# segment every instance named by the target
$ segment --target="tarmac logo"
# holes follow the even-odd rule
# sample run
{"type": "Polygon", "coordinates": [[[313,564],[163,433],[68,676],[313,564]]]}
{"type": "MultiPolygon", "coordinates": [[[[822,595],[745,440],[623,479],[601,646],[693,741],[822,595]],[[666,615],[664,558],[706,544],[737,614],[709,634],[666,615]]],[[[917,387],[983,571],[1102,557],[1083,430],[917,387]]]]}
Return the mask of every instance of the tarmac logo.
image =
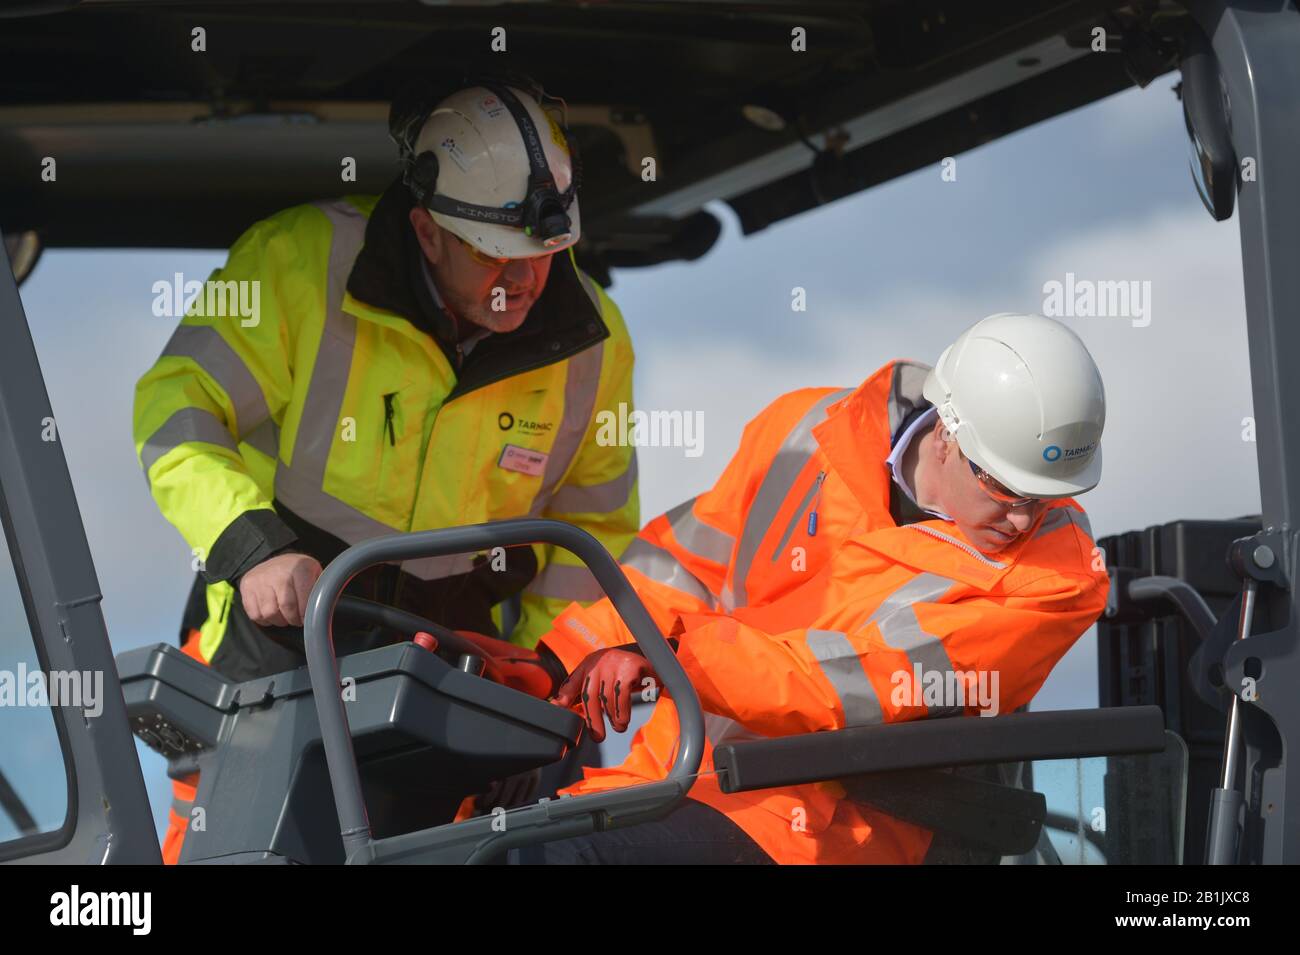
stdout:
{"type": "Polygon", "coordinates": [[[155,295],[152,308],[154,316],[175,318],[186,316],[240,318],[241,327],[256,327],[260,322],[260,280],[210,280],[203,282],[196,280],[185,280],[183,273],[174,273],[174,281],[160,280],[152,284],[151,290],[155,295]]]}
{"type": "Polygon", "coordinates": [[[130,926],[134,935],[148,935],[151,930],[151,893],[147,891],[119,892],[81,892],[78,885],[73,884],[69,892],[56,892],[51,897],[50,924],[54,926],[130,926]]]}
{"type": "Polygon", "coordinates": [[[1151,320],[1151,280],[1108,281],[1076,280],[1075,273],[1067,271],[1064,282],[1050,280],[1043,285],[1043,314],[1048,317],[1107,317],[1130,318],[1134,327],[1147,327],[1151,320]]]}
{"type": "Polygon", "coordinates": [[[0,670],[0,707],[34,707],[57,706],[81,708],[86,718],[98,717],[103,711],[103,671],[68,671],[52,670],[48,672],[38,669],[28,671],[25,661],[20,661],[16,671],[0,670]]]}
{"type": "Polygon", "coordinates": [[[509,431],[513,428],[517,433],[535,435],[550,433],[554,427],[553,422],[536,421],[522,418],[517,418],[509,412],[503,411],[498,416],[498,426],[501,431],[509,431]]]}
{"type": "Polygon", "coordinates": [[[1063,458],[1068,460],[1080,457],[1095,450],[1096,444],[1094,442],[1077,448],[1063,449],[1056,445],[1049,445],[1043,452],[1043,457],[1047,462],[1053,463],[1063,458]]]}

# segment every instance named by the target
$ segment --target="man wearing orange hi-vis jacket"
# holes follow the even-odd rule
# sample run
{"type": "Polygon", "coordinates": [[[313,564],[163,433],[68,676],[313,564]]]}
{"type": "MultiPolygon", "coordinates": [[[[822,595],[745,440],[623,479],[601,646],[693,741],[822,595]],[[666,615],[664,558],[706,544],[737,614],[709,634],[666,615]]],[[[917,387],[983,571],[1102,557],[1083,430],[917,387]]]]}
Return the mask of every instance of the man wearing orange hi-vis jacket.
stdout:
{"type": "MultiPolygon", "coordinates": [[[[954,715],[996,715],[1027,705],[1057,663],[1104,609],[1109,581],[1084,513],[1072,497],[1092,489],[1100,479],[1105,400],[1101,375],[1082,341],[1061,323],[1036,315],[998,314],[969,327],[931,367],[908,360],[890,361],[855,389],[811,388],[779,397],[745,428],[739,450],[713,488],[650,522],[622,557],[624,571],[673,646],[705,709],[708,740],[700,775],[681,806],[664,820],[515,851],[513,862],[638,862],[916,863],[925,859],[934,834],[852,801],[835,781],[727,795],[712,774],[712,748],[723,742],[954,715]]],[[[568,606],[541,641],[570,671],[554,702],[579,708],[599,739],[607,716],[616,731],[628,728],[632,698],[653,692],[656,677],[607,599],[589,607],[568,606]]],[[[662,696],[621,766],[586,770],[584,779],[564,792],[582,794],[666,777],[680,733],[673,701],[662,696]]]]}

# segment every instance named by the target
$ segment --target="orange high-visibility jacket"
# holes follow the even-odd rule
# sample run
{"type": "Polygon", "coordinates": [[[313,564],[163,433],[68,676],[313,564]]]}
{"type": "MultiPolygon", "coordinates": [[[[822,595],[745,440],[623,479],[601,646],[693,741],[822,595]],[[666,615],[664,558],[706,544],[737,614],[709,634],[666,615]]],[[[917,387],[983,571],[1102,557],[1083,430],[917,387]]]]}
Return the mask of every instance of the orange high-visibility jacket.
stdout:
{"type": "MultiPolygon", "coordinates": [[[[895,430],[924,400],[920,388],[929,366],[900,360],[883,366],[856,390],[804,389],[778,398],[746,427],[737,453],[713,488],[650,522],[621,558],[624,570],[664,633],[679,633],[678,655],[705,708],[709,745],[690,797],[723,812],[779,863],[918,863],[926,855],[933,833],[851,801],[835,781],[725,795],[712,774],[712,747],[726,740],[779,736],[945,715],[1010,712],[1030,701],[1057,662],[1104,609],[1109,581],[1083,511],[1073,499],[1058,500],[1010,548],[991,556],[979,552],[953,523],[936,518],[898,527],[889,511],[891,475],[885,463],[895,430]]],[[[680,733],[674,703],[665,696],[633,740],[627,761],[617,767],[584,770],[584,779],[566,791],[581,794],[666,777],[680,733]]],[[[572,604],[543,639],[571,671],[591,651],[632,641],[608,599],[587,608],[572,604]]]]}

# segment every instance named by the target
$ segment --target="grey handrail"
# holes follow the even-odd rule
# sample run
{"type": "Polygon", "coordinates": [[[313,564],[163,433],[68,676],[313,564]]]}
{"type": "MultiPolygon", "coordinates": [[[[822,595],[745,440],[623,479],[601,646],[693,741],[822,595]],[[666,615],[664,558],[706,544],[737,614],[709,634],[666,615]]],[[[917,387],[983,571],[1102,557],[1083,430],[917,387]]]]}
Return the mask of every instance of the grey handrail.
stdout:
{"type": "Polygon", "coordinates": [[[453,555],[534,543],[549,543],[573,553],[590,569],[674,701],[680,726],[680,743],[666,782],[686,783],[697,771],[703,755],[704,723],[700,702],[681,665],[617,563],[594,537],[573,525],[542,519],[515,519],[469,526],[384,536],[349,547],[326,567],[310,593],[303,627],[306,657],[328,770],[340,824],[346,859],[371,844],[371,832],[350,730],[340,689],[340,676],[333,644],[333,615],[339,599],[347,584],[364,569],[384,562],[453,555]]]}
{"type": "Polygon", "coordinates": [[[1140,602],[1150,600],[1166,599],[1174,604],[1196,631],[1201,643],[1209,640],[1217,624],[1217,618],[1202,596],[1186,581],[1170,576],[1156,575],[1136,578],[1129,582],[1128,593],[1131,600],[1140,602]]]}

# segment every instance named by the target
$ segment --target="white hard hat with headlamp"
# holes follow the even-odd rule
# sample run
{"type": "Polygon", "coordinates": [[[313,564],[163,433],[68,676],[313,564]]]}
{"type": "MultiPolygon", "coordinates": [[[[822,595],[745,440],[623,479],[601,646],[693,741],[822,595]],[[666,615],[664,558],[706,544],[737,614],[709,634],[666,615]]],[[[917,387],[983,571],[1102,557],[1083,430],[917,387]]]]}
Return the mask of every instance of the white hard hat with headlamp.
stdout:
{"type": "Polygon", "coordinates": [[[1105,419],[1105,394],[1100,372],[1082,340],[1065,325],[1040,315],[1003,313],[989,316],[967,329],[945,350],[923,384],[923,391],[967,458],[1018,496],[1047,499],[1069,497],[1092,489],[1100,480],[1102,461],[1100,441],[1105,419]]]}
{"type": "Polygon", "coordinates": [[[463,89],[440,101],[428,115],[413,142],[403,143],[406,165],[405,182],[437,223],[489,257],[510,259],[549,255],[577,243],[581,229],[574,162],[563,130],[528,92],[505,84],[487,83],[463,89]]]}

